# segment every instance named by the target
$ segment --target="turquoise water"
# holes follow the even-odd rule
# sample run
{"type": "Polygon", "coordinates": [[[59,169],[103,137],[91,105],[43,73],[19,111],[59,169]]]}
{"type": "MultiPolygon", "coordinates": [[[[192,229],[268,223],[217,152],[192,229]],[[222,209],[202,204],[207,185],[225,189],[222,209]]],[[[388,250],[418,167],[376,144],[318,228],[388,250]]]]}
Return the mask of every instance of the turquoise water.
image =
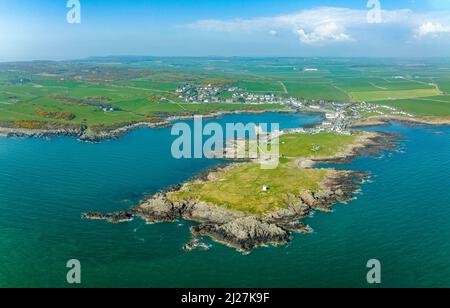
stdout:
{"type": "MultiPolygon", "coordinates": [[[[398,125],[381,129],[402,133],[401,152],[386,153],[378,158],[363,157],[344,167],[372,173],[372,182],[364,184],[358,199],[346,205],[339,204],[332,214],[317,213],[307,221],[316,231],[310,235],[297,235],[289,246],[264,248],[245,256],[214,242],[211,251],[182,252],[181,248],[189,239],[189,222],[146,226],[140,221],[116,225],[80,219],[80,213],[87,211],[109,211],[129,208],[146,195],[183,181],[219,162],[208,160],[172,160],[170,153],[170,129],[141,129],[132,132],[120,140],[91,144],[77,142],[74,138],[34,139],[0,139],[0,287],[65,287],[66,263],[69,259],[80,259],[82,266],[82,287],[257,287],[366,286],[366,262],[373,258],[381,260],[383,286],[450,286],[450,197],[448,176],[450,172],[450,128],[410,128],[398,125]]],[[[219,122],[279,122],[283,128],[312,124],[320,119],[316,116],[266,114],[262,115],[235,115],[223,117],[219,122]]]]}

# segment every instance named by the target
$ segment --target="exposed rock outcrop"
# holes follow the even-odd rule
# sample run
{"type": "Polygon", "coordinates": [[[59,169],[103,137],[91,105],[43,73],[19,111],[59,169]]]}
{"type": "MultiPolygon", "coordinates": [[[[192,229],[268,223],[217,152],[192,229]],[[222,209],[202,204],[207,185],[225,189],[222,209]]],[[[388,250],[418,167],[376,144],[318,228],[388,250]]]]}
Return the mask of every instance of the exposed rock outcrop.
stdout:
{"type": "Polygon", "coordinates": [[[441,126],[446,126],[450,125],[450,116],[432,116],[414,117],[410,117],[395,115],[381,115],[379,116],[375,116],[356,122],[352,123],[352,128],[357,128],[373,126],[381,126],[388,125],[393,122],[400,122],[407,125],[417,126],[418,125],[441,126]]]}
{"type": "Polygon", "coordinates": [[[187,251],[200,250],[206,251],[210,249],[210,245],[206,244],[207,243],[202,242],[200,238],[194,236],[191,240],[190,242],[183,246],[183,250],[187,251]]]}
{"type": "Polygon", "coordinates": [[[208,236],[218,241],[247,252],[252,250],[257,247],[268,244],[285,244],[289,242],[290,236],[290,232],[281,228],[278,226],[261,219],[254,216],[250,216],[246,217],[243,217],[224,224],[208,224],[190,228],[193,235],[208,236]]]}
{"type": "Polygon", "coordinates": [[[43,129],[34,129],[16,128],[0,127],[0,136],[11,137],[19,137],[21,138],[26,137],[26,138],[30,137],[47,138],[57,136],[61,136],[78,137],[82,135],[86,127],[69,127],[65,128],[43,129]]]}

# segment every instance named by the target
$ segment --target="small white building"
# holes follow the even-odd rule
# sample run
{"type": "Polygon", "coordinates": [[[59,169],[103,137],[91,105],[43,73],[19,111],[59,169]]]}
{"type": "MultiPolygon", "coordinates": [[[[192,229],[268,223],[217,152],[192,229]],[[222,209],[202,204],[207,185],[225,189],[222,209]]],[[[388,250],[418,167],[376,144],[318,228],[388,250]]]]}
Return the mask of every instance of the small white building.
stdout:
{"type": "Polygon", "coordinates": [[[329,120],[338,118],[338,114],[336,113],[326,113],[326,119],[330,119],[329,120]]]}
{"type": "Polygon", "coordinates": [[[269,187],[266,185],[265,184],[262,188],[263,193],[264,192],[268,192],[269,191],[269,187]]]}
{"type": "Polygon", "coordinates": [[[317,72],[320,70],[316,68],[306,68],[305,67],[304,72],[317,72]]]}

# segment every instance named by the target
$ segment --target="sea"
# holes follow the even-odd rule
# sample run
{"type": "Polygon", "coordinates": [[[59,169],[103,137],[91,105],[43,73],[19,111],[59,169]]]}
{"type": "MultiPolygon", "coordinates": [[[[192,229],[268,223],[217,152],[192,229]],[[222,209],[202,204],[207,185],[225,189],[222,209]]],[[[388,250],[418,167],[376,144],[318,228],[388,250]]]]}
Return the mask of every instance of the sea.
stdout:
{"type": "MultiPolygon", "coordinates": [[[[401,135],[397,149],[371,157],[359,157],[350,164],[330,167],[369,172],[370,177],[351,202],[336,205],[332,213],[315,213],[304,221],[315,230],[312,234],[295,234],[291,243],[286,246],[259,248],[248,255],[205,238],[211,250],[186,252],[182,248],[191,238],[189,230],[193,223],[184,221],[149,225],[138,219],[121,224],[82,220],[81,213],[89,211],[107,212],[128,209],[146,197],[168,187],[185,181],[205,170],[223,162],[209,159],[173,159],[170,146],[176,137],[171,135],[171,128],[137,129],[125,135],[120,139],[91,144],[68,137],[45,139],[0,138],[0,287],[218,287],[223,288],[256,287],[365,287],[450,287],[450,127],[392,125],[367,129],[395,133],[401,135]],[[81,284],[74,286],[67,283],[67,262],[74,259],[81,263],[81,284]],[[368,260],[377,260],[380,265],[381,284],[368,284],[368,260]]],[[[321,115],[268,113],[256,114],[227,115],[206,122],[231,123],[279,123],[282,129],[309,126],[322,121],[321,115]]]]}

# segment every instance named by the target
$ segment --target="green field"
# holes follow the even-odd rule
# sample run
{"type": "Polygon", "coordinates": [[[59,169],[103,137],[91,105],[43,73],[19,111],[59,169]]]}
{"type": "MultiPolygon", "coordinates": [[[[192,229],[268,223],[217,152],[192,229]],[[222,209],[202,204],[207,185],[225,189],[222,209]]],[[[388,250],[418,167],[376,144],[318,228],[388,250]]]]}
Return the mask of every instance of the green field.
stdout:
{"type": "Polygon", "coordinates": [[[246,91],[258,93],[258,92],[265,93],[276,93],[281,94],[285,93],[280,83],[273,80],[255,79],[257,80],[246,80],[238,82],[236,85],[241,88],[246,90],[246,91]]]}
{"type": "Polygon", "coordinates": [[[437,82],[441,91],[442,91],[446,94],[450,94],[450,78],[442,78],[437,81],[437,82]]]}
{"type": "Polygon", "coordinates": [[[450,116],[450,96],[435,96],[433,97],[429,97],[410,99],[380,101],[371,102],[380,105],[385,105],[397,108],[413,114],[419,116],[450,116]]]}
{"type": "Polygon", "coordinates": [[[404,90],[390,91],[392,90],[384,91],[358,92],[351,92],[352,101],[357,102],[364,102],[362,101],[370,102],[380,100],[392,100],[401,99],[422,97],[439,95],[441,93],[435,89],[416,89],[414,90],[404,90]]]}
{"type": "Polygon", "coordinates": [[[305,134],[290,134],[281,136],[280,141],[280,154],[284,157],[290,158],[305,157],[327,157],[332,155],[345,149],[347,145],[355,141],[356,137],[355,136],[337,135],[333,133],[323,133],[315,135],[305,134]],[[320,147],[312,151],[316,146],[320,147]]]}
{"type": "Polygon", "coordinates": [[[289,95],[299,98],[314,100],[346,101],[348,101],[348,94],[344,91],[340,90],[330,83],[326,83],[312,82],[308,80],[299,80],[297,81],[289,81],[285,82],[289,95]]]}

